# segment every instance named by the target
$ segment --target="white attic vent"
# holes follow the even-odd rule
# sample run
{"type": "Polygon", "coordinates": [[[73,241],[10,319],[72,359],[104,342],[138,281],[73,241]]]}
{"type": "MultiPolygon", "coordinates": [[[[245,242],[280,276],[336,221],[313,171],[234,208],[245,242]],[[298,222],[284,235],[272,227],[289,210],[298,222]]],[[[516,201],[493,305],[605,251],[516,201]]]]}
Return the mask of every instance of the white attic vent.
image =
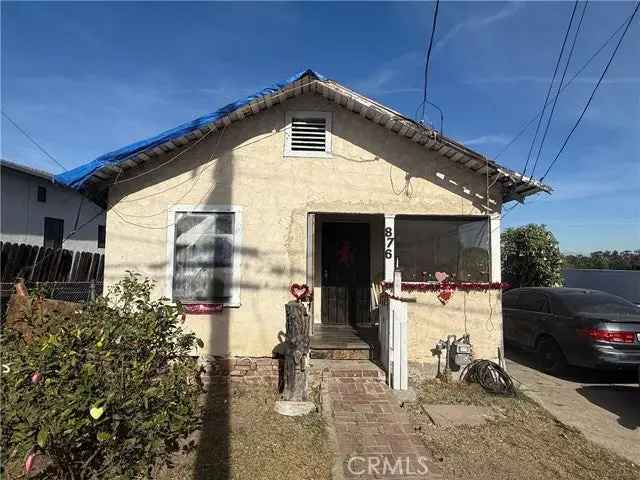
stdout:
{"type": "Polygon", "coordinates": [[[331,112],[287,112],[286,119],[285,156],[312,157],[331,157],[331,112]]]}

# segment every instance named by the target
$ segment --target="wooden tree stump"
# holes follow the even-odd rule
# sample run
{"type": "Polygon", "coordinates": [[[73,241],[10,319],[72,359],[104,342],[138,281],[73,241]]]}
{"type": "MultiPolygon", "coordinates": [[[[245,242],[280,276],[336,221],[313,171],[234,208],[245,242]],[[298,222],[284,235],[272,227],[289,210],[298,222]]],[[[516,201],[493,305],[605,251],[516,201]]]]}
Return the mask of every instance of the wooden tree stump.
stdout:
{"type": "Polygon", "coordinates": [[[284,385],[283,398],[287,401],[304,401],[308,400],[308,374],[306,366],[310,345],[310,319],[307,311],[304,305],[298,302],[291,302],[285,305],[286,317],[286,335],[284,353],[285,357],[284,366],[284,385]]]}

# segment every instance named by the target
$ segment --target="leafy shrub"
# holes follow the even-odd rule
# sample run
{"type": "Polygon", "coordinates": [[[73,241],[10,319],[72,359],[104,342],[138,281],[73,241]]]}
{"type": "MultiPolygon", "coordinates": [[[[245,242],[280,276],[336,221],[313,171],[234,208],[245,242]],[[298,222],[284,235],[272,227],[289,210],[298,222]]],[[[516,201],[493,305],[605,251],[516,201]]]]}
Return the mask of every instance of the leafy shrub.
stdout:
{"type": "Polygon", "coordinates": [[[203,343],[192,334],[185,333],[180,326],[181,307],[169,303],[167,299],[151,300],[153,282],[131,274],[112,288],[107,296],[87,304],[73,321],[55,322],[55,330],[27,342],[17,331],[7,328],[2,333],[2,437],[3,465],[8,460],[30,461],[35,454],[42,454],[48,465],[40,477],[65,479],[122,478],[147,478],[157,464],[169,461],[170,455],[180,449],[180,441],[198,428],[199,419],[199,397],[202,390],[197,363],[189,354],[203,343]]]}
{"type": "Polygon", "coordinates": [[[560,253],[558,242],[552,233],[543,225],[530,224],[520,227],[507,229],[501,235],[501,249],[502,279],[514,287],[547,287],[560,286],[562,282],[562,257],[560,253]]]}

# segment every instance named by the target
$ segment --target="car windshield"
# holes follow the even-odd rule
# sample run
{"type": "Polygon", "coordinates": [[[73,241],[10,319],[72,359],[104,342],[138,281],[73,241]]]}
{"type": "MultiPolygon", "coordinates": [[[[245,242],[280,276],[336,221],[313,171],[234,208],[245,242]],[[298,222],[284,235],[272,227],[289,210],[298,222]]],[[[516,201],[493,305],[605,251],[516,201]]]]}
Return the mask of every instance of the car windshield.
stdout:
{"type": "Polygon", "coordinates": [[[604,293],[574,293],[576,294],[562,295],[562,302],[572,311],[579,314],[598,314],[603,313],[610,314],[633,315],[640,315],[640,308],[628,301],[616,296],[604,293]]]}

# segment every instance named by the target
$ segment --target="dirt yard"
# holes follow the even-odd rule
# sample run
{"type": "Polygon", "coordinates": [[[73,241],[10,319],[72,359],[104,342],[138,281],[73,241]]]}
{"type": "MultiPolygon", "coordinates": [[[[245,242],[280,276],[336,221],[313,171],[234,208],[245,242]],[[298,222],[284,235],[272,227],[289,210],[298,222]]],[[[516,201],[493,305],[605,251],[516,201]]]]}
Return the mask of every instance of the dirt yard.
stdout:
{"type": "Polygon", "coordinates": [[[523,396],[515,398],[505,398],[485,393],[479,385],[445,384],[432,380],[418,388],[419,402],[409,408],[417,430],[432,453],[433,457],[442,466],[445,479],[493,480],[516,479],[538,480],[558,479],[613,480],[640,479],[640,467],[589,441],[578,431],[559,422],[539,405],[523,396]],[[499,416],[484,425],[472,427],[435,427],[422,409],[420,404],[461,404],[492,406],[499,416]]]}
{"type": "Polygon", "coordinates": [[[321,480],[331,478],[330,470],[333,464],[333,453],[329,450],[324,422],[320,413],[313,413],[307,416],[294,418],[281,416],[273,411],[277,395],[271,391],[254,387],[250,390],[235,388],[229,391],[217,391],[213,388],[206,401],[204,434],[200,436],[200,443],[195,452],[185,456],[177,456],[175,468],[163,469],[155,476],[156,480],[233,480],[238,479],[267,480],[321,480]]]}

